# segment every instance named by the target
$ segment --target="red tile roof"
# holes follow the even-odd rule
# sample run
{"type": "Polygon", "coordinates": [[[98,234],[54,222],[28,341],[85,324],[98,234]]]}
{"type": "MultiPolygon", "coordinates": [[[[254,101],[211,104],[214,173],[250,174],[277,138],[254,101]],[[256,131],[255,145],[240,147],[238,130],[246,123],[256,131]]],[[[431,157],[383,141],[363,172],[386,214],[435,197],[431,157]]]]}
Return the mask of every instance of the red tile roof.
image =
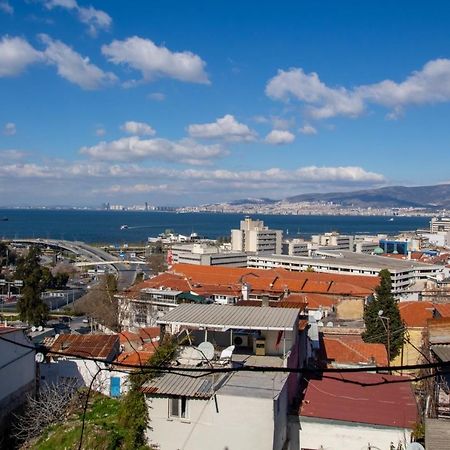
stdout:
{"type": "Polygon", "coordinates": [[[406,301],[404,302],[399,302],[398,305],[400,313],[402,319],[405,323],[407,327],[417,327],[422,328],[427,325],[427,320],[433,318],[434,307],[433,303],[426,301],[406,301]]]}
{"type": "Polygon", "coordinates": [[[173,290],[194,291],[200,294],[207,293],[231,293],[238,296],[241,292],[242,283],[249,283],[252,291],[260,293],[282,294],[287,290],[293,293],[313,293],[365,297],[371,294],[379,283],[378,277],[305,272],[291,272],[284,269],[274,269],[268,270],[258,269],[192,265],[186,264],[174,264],[171,273],[165,273],[144,282],[133,288],[128,294],[138,293],[144,287],[155,288],[165,287],[173,290]]]}
{"type": "Polygon", "coordinates": [[[357,373],[339,373],[327,374],[321,379],[313,379],[309,380],[302,403],[299,410],[299,415],[307,417],[386,426],[411,429],[417,421],[417,407],[411,384],[406,377],[359,372],[357,373]],[[403,379],[406,382],[389,384],[385,382],[403,379]]]}
{"type": "Polygon", "coordinates": [[[435,303],[434,306],[439,315],[444,318],[450,317],[450,303],[435,303]]]}
{"type": "Polygon", "coordinates": [[[56,356],[67,354],[71,356],[75,355],[79,357],[83,357],[88,356],[102,359],[106,359],[115,357],[119,350],[119,335],[93,334],[87,335],[61,334],[54,342],[49,351],[58,353],[50,356],[56,356]]]}
{"type": "Polygon", "coordinates": [[[383,344],[375,343],[365,343],[360,336],[346,335],[348,336],[324,336],[323,341],[322,356],[326,362],[334,362],[340,364],[372,364],[374,363],[378,366],[386,366],[388,362],[386,349],[383,344]]]}

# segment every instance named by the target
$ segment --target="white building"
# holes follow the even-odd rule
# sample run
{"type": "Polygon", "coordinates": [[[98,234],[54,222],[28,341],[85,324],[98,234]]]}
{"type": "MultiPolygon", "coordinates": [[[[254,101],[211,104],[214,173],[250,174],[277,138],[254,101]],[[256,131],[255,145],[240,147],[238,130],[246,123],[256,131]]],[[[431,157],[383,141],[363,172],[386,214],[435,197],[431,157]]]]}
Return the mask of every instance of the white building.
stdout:
{"type": "Polygon", "coordinates": [[[355,275],[377,276],[382,269],[388,269],[391,274],[393,294],[405,295],[412,291],[423,288],[422,283],[431,278],[436,278],[437,274],[443,270],[443,266],[421,263],[414,261],[362,254],[348,251],[324,250],[317,250],[315,257],[303,257],[268,255],[248,255],[248,267],[263,269],[271,269],[279,267],[292,271],[303,271],[312,269],[317,272],[336,273],[355,275]]]}
{"type": "Polygon", "coordinates": [[[23,329],[8,327],[0,327],[0,364],[2,381],[0,384],[0,447],[2,447],[2,436],[7,434],[6,429],[11,419],[11,413],[23,405],[28,394],[34,394],[36,387],[36,373],[35,352],[34,348],[26,348],[29,346],[33,346],[31,342],[26,336],[23,329]],[[27,347],[19,346],[23,345],[27,347]]]}
{"type": "Polygon", "coordinates": [[[432,233],[445,231],[446,232],[450,231],[450,217],[435,217],[431,219],[430,226],[430,230],[432,233]]]}
{"type": "Polygon", "coordinates": [[[164,374],[145,384],[143,388],[150,411],[151,421],[147,434],[149,445],[162,450],[184,449],[189,450],[257,449],[262,450],[281,450],[286,448],[288,429],[288,406],[297,392],[297,374],[239,372],[207,374],[210,367],[256,366],[297,367],[301,364],[298,347],[298,309],[280,308],[270,308],[186,304],[174,309],[158,322],[167,332],[176,333],[182,329],[188,329],[190,338],[197,343],[207,341],[213,344],[214,355],[207,360],[201,357],[188,366],[186,355],[195,351],[195,347],[186,347],[180,357],[177,372],[164,374]],[[185,367],[198,367],[202,362],[206,372],[199,378],[185,377],[193,374],[182,372],[185,367]],[[221,351],[225,348],[232,351],[226,361],[221,351]]]}
{"type": "Polygon", "coordinates": [[[90,386],[92,381],[96,377],[91,388],[106,395],[119,396],[122,392],[126,383],[127,374],[107,370],[103,370],[98,373],[99,369],[108,369],[120,352],[119,335],[95,334],[84,335],[62,334],[55,339],[50,349],[52,352],[47,360],[39,365],[41,385],[56,385],[62,383],[67,383],[76,387],[90,386]],[[86,356],[95,358],[102,361],[93,361],[85,359],[86,356]]]}
{"type": "Polygon", "coordinates": [[[198,243],[194,244],[185,244],[173,245],[171,249],[172,259],[172,263],[180,263],[200,265],[219,266],[242,267],[247,267],[247,254],[244,252],[232,251],[216,246],[198,243]]]}
{"type": "Polygon", "coordinates": [[[231,230],[231,236],[232,250],[239,252],[251,252],[261,254],[281,254],[282,250],[282,230],[271,230],[260,220],[253,220],[247,217],[240,222],[240,229],[235,229],[231,230]]]}
{"type": "Polygon", "coordinates": [[[313,235],[311,238],[311,242],[319,246],[324,246],[328,247],[329,246],[334,247],[338,249],[347,250],[353,251],[353,243],[354,239],[353,236],[347,235],[342,235],[336,232],[330,232],[319,235],[313,235]]]}
{"type": "Polygon", "coordinates": [[[283,242],[282,247],[282,253],[286,255],[295,256],[309,256],[311,244],[303,239],[295,238],[294,239],[283,242]]]}
{"type": "Polygon", "coordinates": [[[343,449],[350,450],[404,448],[411,440],[411,434],[418,420],[418,412],[411,382],[403,377],[381,374],[360,372],[358,373],[344,373],[328,374],[325,378],[309,379],[299,410],[299,417],[291,417],[290,424],[291,448],[318,449],[343,449]],[[298,432],[298,443],[294,442],[298,432]]]}

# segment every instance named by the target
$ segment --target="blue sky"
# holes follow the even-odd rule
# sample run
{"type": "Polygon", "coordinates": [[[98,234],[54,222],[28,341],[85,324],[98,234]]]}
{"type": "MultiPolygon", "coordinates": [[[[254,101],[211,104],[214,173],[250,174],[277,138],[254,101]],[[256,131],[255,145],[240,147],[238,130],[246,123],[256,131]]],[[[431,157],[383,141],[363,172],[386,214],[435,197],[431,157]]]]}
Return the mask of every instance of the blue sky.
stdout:
{"type": "Polygon", "coordinates": [[[97,205],[108,200],[113,203],[195,204],[253,197],[282,198],[300,193],[350,190],[397,184],[416,185],[449,182],[450,152],[450,6],[448,2],[381,1],[259,2],[210,1],[192,2],[168,1],[0,0],[0,205],[97,205]]]}

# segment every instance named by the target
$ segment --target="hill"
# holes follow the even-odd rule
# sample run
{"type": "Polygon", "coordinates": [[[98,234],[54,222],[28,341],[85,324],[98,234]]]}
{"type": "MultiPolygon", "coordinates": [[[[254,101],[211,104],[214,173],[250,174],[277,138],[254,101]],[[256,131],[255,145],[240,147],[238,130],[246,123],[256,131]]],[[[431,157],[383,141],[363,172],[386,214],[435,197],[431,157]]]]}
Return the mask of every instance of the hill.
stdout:
{"type": "Polygon", "coordinates": [[[450,184],[440,184],[442,185],[412,187],[394,186],[375,189],[361,190],[349,192],[337,193],[311,194],[302,194],[287,198],[285,201],[293,203],[300,202],[332,202],[344,206],[367,207],[390,207],[395,208],[416,207],[436,209],[445,208],[450,208],[450,184]]]}

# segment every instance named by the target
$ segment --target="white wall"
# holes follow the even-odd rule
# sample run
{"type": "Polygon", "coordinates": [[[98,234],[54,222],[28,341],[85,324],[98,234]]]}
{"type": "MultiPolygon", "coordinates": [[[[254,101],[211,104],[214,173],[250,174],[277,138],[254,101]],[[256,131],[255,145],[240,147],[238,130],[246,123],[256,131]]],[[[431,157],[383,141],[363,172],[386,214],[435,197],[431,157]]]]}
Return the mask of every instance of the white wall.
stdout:
{"type": "Polygon", "coordinates": [[[405,429],[373,426],[362,424],[346,425],[345,422],[329,421],[300,417],[300,428],[299,432],[300,448],[317,449],[322,447],[327,450],[363,450],[369,448],[369,444],[380,449],[389,449],[391,442],[397,447],[398,443],[402,443],[404,448],[406,443],[410,442],[411,431],[405,429]]]}
{"type": "MultiPolygon", "coordinates": [[[[100,367],[105,369],[106,364],[80,359],[59,359],[56,361],[48,362],[40,364],[40,381],[41,385],[59,384],[60,382],[74,380],[79,387],[83,386],[88,387],[100,367]]],[[[121,377],[121,392],[126,392],[128,375],[122,372],[117,372],[106,370],[102,370],[96,377],[93,385],[93,389],[106,395],[110,396],[110,377],[121,377]]]]}
{"type": "MultiPolygon", "coordinates": [[[[220,395],[220,390],[217,395],[218,411],[217,414],[214,398],[207,400],[189,399],[189,420],[179,419],[169,420],[168,415],[168,397],[149,398],[147,402],[149,407],[150,427],[146,433],[150,444],[159,445],[158,449],[165,450],[248,450],[252,449],[263,450],[281,450],[280,446],[274,447],[274,414],[273,399],[269,399],[220,395]]],[[[283,428],[281,419],[276,421],[279,423],[278,429],[283,428]]],[[[280,404],[280,410],[284,407],[280,404]]],[[[280,441],[279,435],[277,441],[280,441]]]]}

